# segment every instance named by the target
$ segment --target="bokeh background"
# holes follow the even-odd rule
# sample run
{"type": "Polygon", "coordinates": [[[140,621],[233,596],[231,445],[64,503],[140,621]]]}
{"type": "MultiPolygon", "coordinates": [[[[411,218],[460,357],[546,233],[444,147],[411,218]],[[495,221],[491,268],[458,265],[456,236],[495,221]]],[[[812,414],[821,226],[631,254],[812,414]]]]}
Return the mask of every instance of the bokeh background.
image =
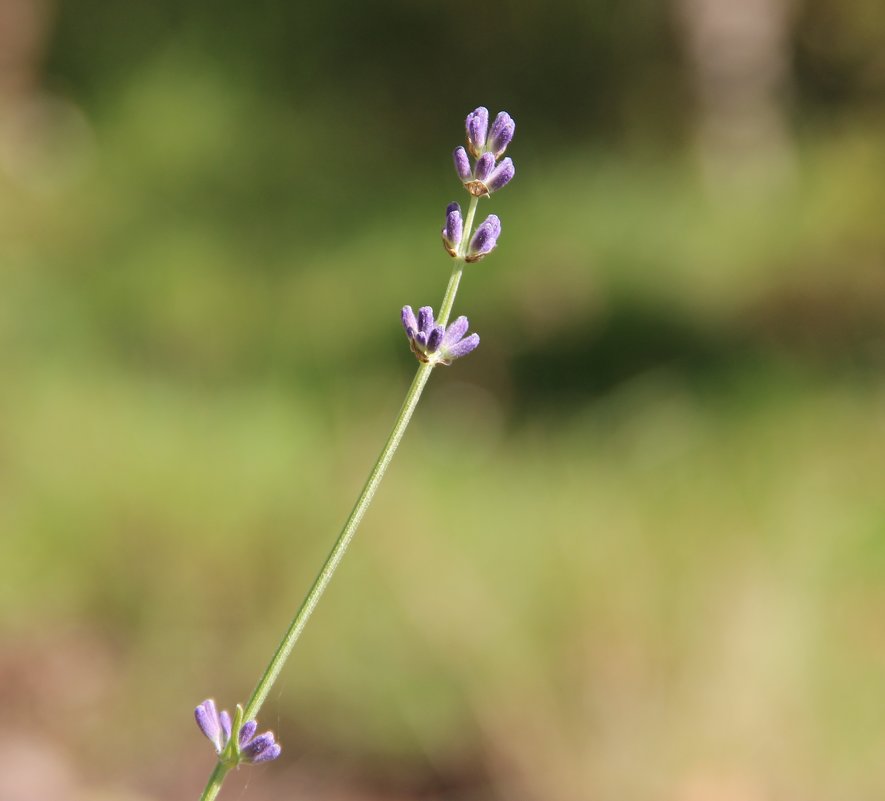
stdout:
{"type": "Polygon", "coordinates": [[[476,354],[435,376],[364,527],[261,715],[285,745],[280,762],[230,775],[222,799],[617,801],[861,801],[885,798],[885,6],[878,0],[562,0],[482,4],[165,0],[0,0],[0,795],[3,801],[195,800],[212,765],[211,749],[192,723],[192,706],[211,694],[229,708],[246,698],[354,501],[416,367],[397,321],[401,305],[439,304],[450,266],[438,240],[445,204],[463,196],[450,163],[467,112],[480,103],[516,117],[516,180],[482,207],[504,221],[497,253],[468,271],[456,306],[484,339],[476,354]]]}

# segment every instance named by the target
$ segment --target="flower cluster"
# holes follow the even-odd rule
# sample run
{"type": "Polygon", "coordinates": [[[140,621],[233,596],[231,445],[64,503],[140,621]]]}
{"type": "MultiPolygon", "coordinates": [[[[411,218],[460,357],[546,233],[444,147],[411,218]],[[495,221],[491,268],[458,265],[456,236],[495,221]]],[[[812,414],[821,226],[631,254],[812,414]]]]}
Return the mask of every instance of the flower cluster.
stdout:
{"type": "MultiPolygon", "coordinates": [[[[456,171],[464,186],[474,199],[487,196],[505,186],[516,174],[512,160],[508,157],[498,162],[513,138],[516,124],[507,112],[499,112],[489,130],[489,111],[484,107],[479,107],[468,115],[465,121],[467,148],[460,146],[453,152],[456,171]],[[471,167],[470,156],[474,156],[475,162],[471,167]]],[[[500,219],[491,214],[479,225],[467,244],[463,248],[464,224],[460,204],[452,203],[447,207],[445,227],[441,230],[444,248],[454,258],[462,258],[468,263],[479,261],[494,249],[501,231],[500,219]]]]}
{"type": "Polygon", "coordinates": [[[419,308],[417,318],[410,306],[405,306],[402,311],[402,323],[413,352],[420,362],[434,364],[450,365],[452,361],[473,351],[479,345],[479,336],[475,333],[465,337],[469,324],[466,316],[460,316],[446,328],[441,325],[436,325],[432,308],[427,306],[419,308]]]}
{"type": "MultiPolygon", "coordinates": [[[[483,223],[478,226],[467,247],[464,259],[467,263],[473,263],[482,259],[496,247],[498,237],[501,231],[500,219],[494,214],[490,214],[483,223]]],[[[463,237],[463,220],[460,205],[454,201],[447,207],[446,218],[446,223],[442,231],[443,244],[447,252],[453,257],[457,257],[460,244],[463,237]]]]}
{"type": "MultiPolygon", "coordinates": [[[[478,200],[502,188],[514,177],[515,169],[510,157],[499,160],[514,137],[515,123],[507,112],[499,112],[489,130],[489,111],[484,107],[479,107],[468,115],[465,122],[467,147],[458,147],[454,152],[455,169],[463,184],[472,197],[466,223],[460,205],[455,201],[448,205],[441,235],[444,248],[450,256],[468,263],[478,262],[494,250],[501,232],[501,222],[497,215],[491,214],[470,233],[478,200]],[[470,156],[476,160],[471,167],[470,156]]],[[[475,333],[465,338],[468,322],[466,317],[460,317],[447,327],[435,323],[432,308],[427,306],[419,308],[417,318],[410,305],[402,309],[402,321],[411,349],[420,362],[432,365],[441,364],[446,365],[475,349],[479,343],[479,336],[475,333]]],[[[445,306],[442,316],[445,324],[450,306],[445,306]]]]}
{"type": "MultiPolygon", "coordinates": [[[[226,710],[218,711],[213,699],[208,699],[195,708],[195,717],[197,724],[207,738],[212,742],[219,757],[224,762],[234,764],[245,763],[254,764],[274,760],[281,754],[281,746],[275,742],[273,733],[269,731],[256,736],[258,724],[255,720],[247,721],[240,726],[237,738],[232,740],[232,723],[230,715],[226,710]]],[[[242,720],[242,708],[238,707],[237,722],[242,720]]]]}
{"type": "Polygon", "coordinates": [[[508,157],[497,163],[498,159],[502,156],[515,133],[515,123],[508,113],[502,111],[496,117],[489,131],[489,111],[484,107],[479,107],[467,116],[465,123],[467,143],[467,148],[457,147],[453,155],[456,172],[470,194],[479,197],[488,195],[502,188],[514,177],[515,170],[512,160],[508,157]],[[475,158],[475,165],[471,168],[468,152],[475,158]]]}

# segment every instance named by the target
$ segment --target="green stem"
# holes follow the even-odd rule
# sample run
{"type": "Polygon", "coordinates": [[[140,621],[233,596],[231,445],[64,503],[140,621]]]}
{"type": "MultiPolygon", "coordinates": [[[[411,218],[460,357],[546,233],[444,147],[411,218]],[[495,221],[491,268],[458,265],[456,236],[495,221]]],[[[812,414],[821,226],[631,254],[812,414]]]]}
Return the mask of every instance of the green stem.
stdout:
{"type": "Polygon", "coordinates": [[[327,558],[245,707],[244,720],[255,719],[268,694],[349,546],[366,511],[372,500],[408,425],[426,383],[434,366],[430,364],[421,364],[409,389],[392,431],[351,513],[327,558]]]}
{"type": "MultiPolygon", "coordinates": [[[[399,445],[434,366],[422,363],[418,368],[388,439],[371,472],[364,487],[335,543],[247,703],[243,715],[243,720],[254,720],[277,679],[291,652],[341,561],[361,522],[399,445]]],[[[464,265],[464,259],[478,200],[473,196],[465,223],[465,234],[458,258],[453,268],[442,304],[438,324],[445,325],[454,302],[464,265]]],[[[219,792],[230,766],[218,761],[199,801],[213,801],[219,792]]]]}
{"type": "Polygon", "coordinates": [[[225,777],[230,767],[219,761],[215,767],[200,798],[200,801],[214,801],[220,790],[225,777]]]}

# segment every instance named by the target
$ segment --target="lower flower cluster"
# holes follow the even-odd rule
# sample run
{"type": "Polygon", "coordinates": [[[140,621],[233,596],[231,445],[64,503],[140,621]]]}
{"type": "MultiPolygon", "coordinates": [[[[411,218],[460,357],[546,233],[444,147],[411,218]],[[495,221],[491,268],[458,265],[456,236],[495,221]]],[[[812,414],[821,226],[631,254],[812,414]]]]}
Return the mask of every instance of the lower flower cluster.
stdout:
{"type": "MultiPolygon", "coordinates": [[[[212,742],[221,761],[236,765],[242,763],[255,764],[274,760],[281,754],[281,747],[275,740],[273,733],[269,731],[256,736],[258,725],[254,719],[241,724],[236,740],[231,741],[232,723],[230,715],[226,710],[218,711],[213,699],[208,699],[195,708],[195,718],[199,727],[207,738],[212,742]]],[[[237,717],[241,718],[241,708],[237,717]]]]}

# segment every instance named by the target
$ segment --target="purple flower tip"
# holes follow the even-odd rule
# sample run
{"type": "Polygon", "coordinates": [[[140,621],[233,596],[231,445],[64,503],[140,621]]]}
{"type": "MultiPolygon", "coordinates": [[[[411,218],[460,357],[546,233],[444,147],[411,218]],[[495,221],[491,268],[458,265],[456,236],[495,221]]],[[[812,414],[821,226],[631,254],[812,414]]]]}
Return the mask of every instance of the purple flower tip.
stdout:
{"type": "Polygon", "coordinates": [[[195,717],[197,724],[203,733],[213,744],[217,754],[222,751],[229,737],[229,722],[227,735],[222,725],[222,721],[213,699],[207,699],[195,708],[195,717]]]}
{"type": "Polygon", "coordinates": [[[249,724],[245,724],[241,729],[240,738],[240,761],[255,764],[275,759],[281,754],[281,746],[275,742],[273,733],[269,731],[254,737],[255,726],[251,730],[250,736],[244,738],[244,731],[249,724]]]}
{"type": "MultiPolygon", "coordinates": [[[[446,328],[435,324],[431,307],[422,307],[421,311],[426,313],[424,321],[426,328],[417,331],[414,326],[404,326],[411,349],[420,362],[424,363],[450,365],[453,360],[467,354],[476,348],[479,343],[478,334],[473,334],[465,339],[464,337],[469,325],[466,317],[460,316],[446,328]]],[[[411,313],[411,308],[407,306],[402,313],[405,322],[407,308],[411,313]]]]}
{"type": "Polygon", "coordinates": [[[411,337],[418,331],[418,323],[414,313],[411,307],[407,305],[402,310],[402,323],[407,335],[411,337]]]}
{"type": "Polygon", "coordinates": [[[515,168],[511,159],[508,157],[501,161],[495,169],[491,173],[485,183],[488,189],[489,193],[498,191],[511,181],[515,174],[515,168]]]}
{"type": "Polygon", "coordinates": [[[440,360],[442,364],[449,365],[453,360],[463,357],[477,348],[480,341],[479,335],[474,333],[469,336],[461,340],[445,350],[444,358],[440,360]]]}
{"type": "Polygon", "coordinates": [[[486,145],[486,150],[493,153],[496,159],[502,155],[513,138],[515,131],[515,122],[508,113],[501,111],[496,117],[491,128],[486,145]]]}
{"type": "Polygon", "coordinates": [[[465,121],[467,144],[469,151],[474,158],[478,158],[484,151],[487,137],[489,114],[488,110],[484,107],[480,106],[468,115],[465,121]]]}
{"type": "Polygon", "coordinates": [[[457,250],[463,235],[463,221],[460,207],[458,203],[453,202],[448,205],[446,212],[446,222],[445,226],[442,230],[442,237],[444,246],[447,252],[453,257],[457,255],[457,250]]]}
{"type": "Polygon", "coordinates": [[[477,228],[470,242],[465,260],[469,263],[477,262],[486,256],[496,247],[498,238],[501,232],[501,223],[497,215],[491,214],[477,228]]]}
{"type": "Polygon", "coordinates": [[[472,174],[469,157],[463,146],[459,146],[453,153],[453,158],[456,172],[463,184],[471,180],[472,174]]]}

